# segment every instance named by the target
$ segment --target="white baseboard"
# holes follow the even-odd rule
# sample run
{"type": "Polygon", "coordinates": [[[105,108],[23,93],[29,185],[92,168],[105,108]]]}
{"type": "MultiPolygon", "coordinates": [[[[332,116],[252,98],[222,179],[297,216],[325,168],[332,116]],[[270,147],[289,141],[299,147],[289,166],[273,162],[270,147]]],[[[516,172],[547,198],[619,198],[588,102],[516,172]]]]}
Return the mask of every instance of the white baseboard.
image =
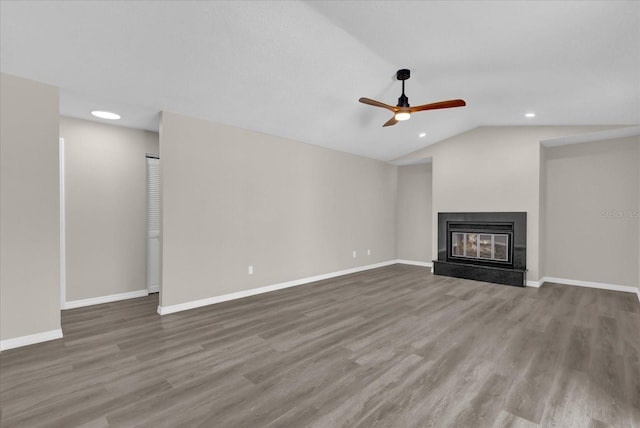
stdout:
{"type": "Polygon", "coordinates": [[[552,277],[544,277],[539,281],[541,285],[546,282],[568,285],[600,289],[633,293],[637,294],[640,300],[640,289],[636,287],[620,285],[604,283],[594,282],[579,280],[568,279],[552,277]]]}
{"type": "Polygon", "coordinates": [[[61,329],[53,330],[29,335],[0,341],[0,351],[3,351],[11,349],[30,345],[38,343],[62,338],[63,334],[61,329]]]}
{"type": "MultiPolygon", "coordinates": [[[[169,306],[158,306],[157,311],[159,315],[164,315],[242,298],[305,284],[313,282],[368,270],[395,264],[406,264],[432,268],[432,262],[425,262],[398,259],[330,273],[286,282],[253,289],[246,290],[183,303],[169,306]]],[[[548,277],[544,277],[538,281],[527,281],[525,286],[530,287],[538,288],[546,282],[552,282],[562,284],[603,289],[617,291],[637,293],[640,301],[640,290],[636,287],[625,286],[567,279],[548,277]]]]}
{"type": "Polygon", "coordinates": [[[412,265],[425,267],[429,267],[429,268],[433,267],[433,263],[431,262],[414,261],[410,260],[398,259],[394,262],[401,264],[412,265]]]}
{"type": "Polygon", "coordinates": [[[63,310],[108,303],[123,300],[147,296],[150,292],[146,289],[140,290],[129,292],[98,297],[79,300],[72,301],[68,301],[64,303],[63,310]]]}
{"type": "Polygon", "coordinates": [[[543,281],[544,280],[536,281],[531,281],[527,280],[526,282],[526,286],[529,287],[538,288],[542,285],[543,281]]]}
{"type": "Polygon", "coordinates": [[[156,286],[152,286],[148,287],[148,293],[156,293],[160,292],[160,286],[158,285],[154,285],[156,286]]]}
{"type": "Polygon", "coordinates": [[[264,293],[292,287],[322,280],[382,267],[398,263],[397,259],[388,261],[344,270],[310,277],[281,283],[253,289],[245,290],[204,299],[192,301],[174,305],[166,306],[158,306],[157,312],[161,315],[164,315],[219,303],[251,296],[264,293]]]}

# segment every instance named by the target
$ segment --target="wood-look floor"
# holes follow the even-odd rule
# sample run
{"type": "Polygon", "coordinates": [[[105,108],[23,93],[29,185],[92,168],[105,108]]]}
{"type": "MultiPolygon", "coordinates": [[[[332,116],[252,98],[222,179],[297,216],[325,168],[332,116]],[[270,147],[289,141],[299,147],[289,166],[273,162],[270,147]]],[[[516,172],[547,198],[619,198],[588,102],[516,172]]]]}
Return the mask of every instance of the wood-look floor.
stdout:
{"type": "Polygon", "coordinates": [[[162,317],[156,314],[157,296],[62,312],[64,339],[3,352],[0,356],[1,427],[100,427],[113,426],[194,427],[564,427],[640,427],[640,304],[633,294],[549,284],[534,290],[435,276],[422,267],[396,265],[162,317]]]}

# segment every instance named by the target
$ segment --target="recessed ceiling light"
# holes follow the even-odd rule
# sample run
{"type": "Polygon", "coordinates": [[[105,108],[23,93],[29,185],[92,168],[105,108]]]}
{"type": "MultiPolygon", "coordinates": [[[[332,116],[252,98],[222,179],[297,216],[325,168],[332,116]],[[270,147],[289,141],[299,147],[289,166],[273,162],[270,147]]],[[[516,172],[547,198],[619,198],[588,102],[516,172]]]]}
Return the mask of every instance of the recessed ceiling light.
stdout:
{"type": "Polygon", "coordinates": [[[536,114],[532,112],[528,113],[527,114],[526,112],[525,117],[529,118],[532,118],[536,116],[536,114]]]}
{"type": "Polygon", "coordinates": [[[102,111],[96,111],[98,110],[90,112],[92,115],[99,118],[111,120],[117,120],[121,118],[121,116],[117,114],[112,112],[102,111]]]}
{"type": "Polygon", "coordinates": [[[419,137],[422,138],[426,136],[426,134],[427,133],[423,132],[419,134],[419,137]]]}

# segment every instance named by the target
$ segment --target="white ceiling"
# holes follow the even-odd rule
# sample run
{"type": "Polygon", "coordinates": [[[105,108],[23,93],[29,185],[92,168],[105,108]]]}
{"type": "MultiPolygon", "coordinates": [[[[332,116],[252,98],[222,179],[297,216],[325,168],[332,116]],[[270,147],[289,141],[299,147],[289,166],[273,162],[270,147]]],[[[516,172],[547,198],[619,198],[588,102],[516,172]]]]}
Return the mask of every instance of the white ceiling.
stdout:
{"type": "Polygon", "coordinates": [[[382,160],[390,160],[475,127],[486,125],[572,125],[591,124],[630,125],[640,123],[640,1],[507,2],[503,1],[380,1],[309,1],[133,1],[129,2],[93,1],[1,1],[1,71],[61,87],[61,114],[89,119],[91,109],[104,109],[120,112],[123,126],[157,130],[159,110],[167,110],[382,160]],[[386,110],[360,104],[357,98],[368,97],[395,105],[402,89],[394,74],[399,67],[412,69],[405,88],[412,106],[452,98],[465,98],[467,107],[417,113],[410,120],[389,128],[380,127],[392,115],[386,110]],[[535,119],[525,119],[524,112],[536,111],[535,119]]]}

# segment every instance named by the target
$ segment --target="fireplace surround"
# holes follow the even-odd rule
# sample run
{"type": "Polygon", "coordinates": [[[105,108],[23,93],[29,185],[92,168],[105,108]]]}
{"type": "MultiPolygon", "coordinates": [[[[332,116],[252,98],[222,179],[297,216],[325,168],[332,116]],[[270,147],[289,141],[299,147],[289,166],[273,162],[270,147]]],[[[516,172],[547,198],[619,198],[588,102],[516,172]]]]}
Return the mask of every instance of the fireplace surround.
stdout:
{"type": "Polygon", "coordinates": [[[458,213],[438,213],[438,259],[433,261],[434,274],[523,287],[526,285],[526,244],[527,212],[460,212],[458,213]]]}

